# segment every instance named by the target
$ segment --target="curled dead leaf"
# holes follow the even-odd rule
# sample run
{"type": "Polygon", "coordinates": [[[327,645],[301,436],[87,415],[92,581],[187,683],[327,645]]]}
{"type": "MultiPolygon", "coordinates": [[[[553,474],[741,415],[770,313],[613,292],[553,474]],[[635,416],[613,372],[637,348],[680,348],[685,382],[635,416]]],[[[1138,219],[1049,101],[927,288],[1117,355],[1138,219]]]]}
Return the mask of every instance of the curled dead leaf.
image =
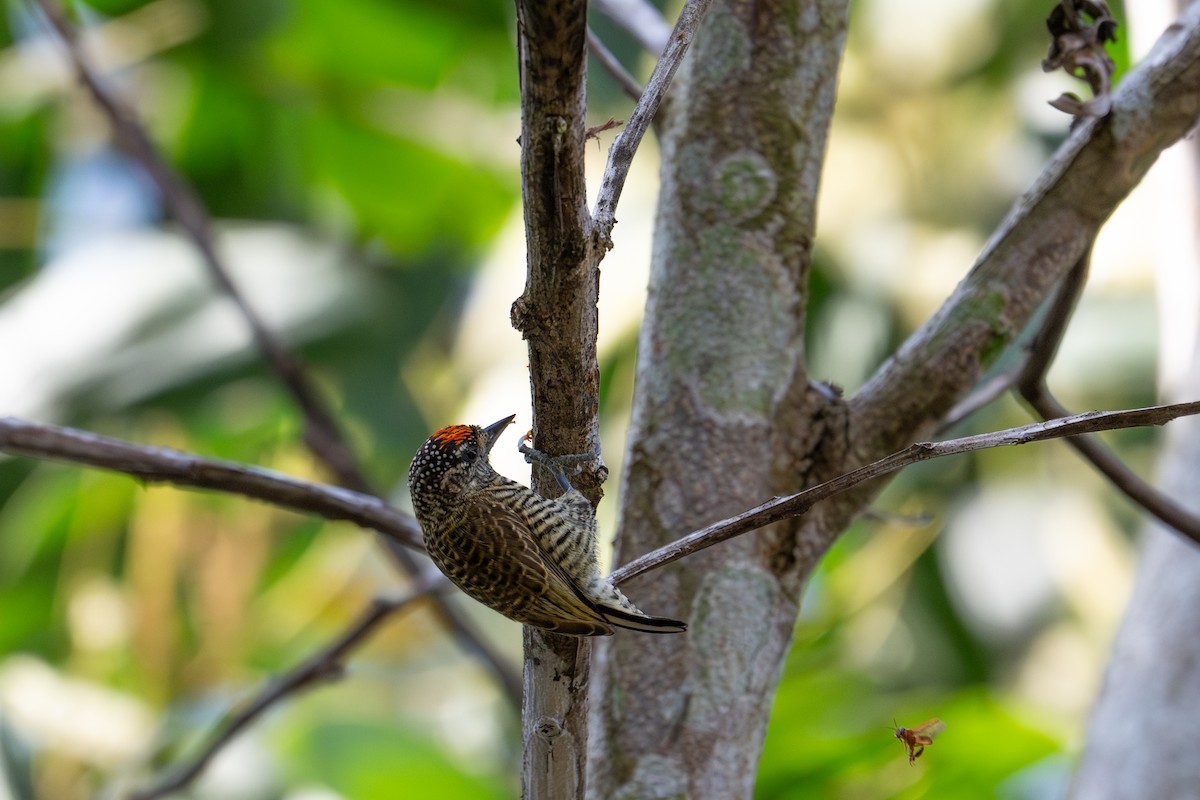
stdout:
{"type": "Polygon", "coordinates": [[[1077,117],[1102,117],[1111,110],[1112,76],[1116,66],[1105,49],[1105,44],[1116,40],[1115,32],[1117,24],[1106,4],[1099,0],[1060,0],[1047,18],[1047,24],[1052,40],[1047,58],[1043,62],[1043,70],[1049,72],[1061,68],[1069,74],[1087,82],[1093,93],[1093,98],[1086,101],[1071,93],[1065,93],[1050,103],[1056,108],[1077,117]]]}

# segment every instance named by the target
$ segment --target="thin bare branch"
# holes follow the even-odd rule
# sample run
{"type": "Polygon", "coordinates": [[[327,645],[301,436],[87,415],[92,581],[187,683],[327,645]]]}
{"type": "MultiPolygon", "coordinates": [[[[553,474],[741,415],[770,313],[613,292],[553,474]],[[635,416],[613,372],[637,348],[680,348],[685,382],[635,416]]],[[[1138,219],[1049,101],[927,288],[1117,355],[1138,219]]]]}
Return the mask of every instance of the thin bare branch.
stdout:
{"type": "Polygon", "coordinates": [[[653,119],[692,40],[699,25],[711,4],[711,0],[688,0],[681,12],[665,48],[624,129],[616,138],[610,148],[608,162],[597,197],[592,223],[592,230],[595,241],[605,249],[611,248],[611,231],[616,222],[615,209],[636,152],[647,128],[653,119]]]}
{"type": "Polygon", "coordinates": [[[795,494],[769,501],[736,516],[715,523],[634,560],[614,571],[610,577],[620,583],[734,537],[785,519],[802,515],[817,503],[866,482],[892,473],[920,461],[995,447],[1017,445],[1107,430],[1163,424],[1177,418],[1200,413],[1200,401],[1130,410],[1085,413],[1004,430],[938,442],[920,442],[831,480],[795,494]]]}
{"type": "Polygon", "coordinates": [[[593,0],[592,5],[611,19],[651,54],[661,54],[664,50],[671,34],[671,28],[658,9],[645,0],[593,0]]]}
{"type": "MultiPolygon", "coordinates": [[[[1095,467],[1120,491],[1135,503],[1186,538],[1200,543],[1200,518],[1141,478],[1093,436],[1079,436],[1068,439],[1067,443],[1095,467]]],[[[1045,384],[1041,383],[1031,388],[1022,388],[1021,395],[1044,420],[1064,416],[1071,413],[1058,402],[1045,384]]]]}
{"type": "Polygon", "coordinates": [[[346,657],[364,642],[384,622],[422,598],[449,587],[450,583],[444,576],[431,569],[417,583],[408,595],[397,599],[375,598],[354,623],[328,645],[265,686],[239,709],[229,712],[215,728],[204,747],[193,758],[179,765],[151,787],[132,793],[130,800],[155,800],[185,787],[198,777],[217,754],[241,732],[271,707],[287,697],[302,691],[343,677],[346,657]]]}
{"type": "Polygon", "coordinates": [[[1028,355],[1018,379],[1018,385],[1023,386],[1044,382],[1060,346],[1068,325],[1085,287],[1089,270],[1093,243],[1090,243],[1064,278],[1053,299],[1039,330],[1027,348],[1028,355]]]}
{"type": "MultiPolygon", "coordinates": [[[[1067,416],[1071,412],[1058,402],[1049,388],[1047,376],[1084,287],[1090,264],[1091,248],[1089,248],[1066,276],[1043,322],[1041,329],[1028,346],[1028,357],[1016,382],[1018,393],[1043,420],[1067,416]]],[[[1093,436],[1082,436],[1069,439],[1068,443],[1108,479],[1120,491],[1151,514],[1187,538],[1200,542],[1200,518],[1141,478],[1093,436]]]]}
{"type": "Polygon", "coordinates": [[[620,61],[608,48],[589,26],[587,30],[587,41],[590,54],[600,63],[626,94],[636,102],[640,99],[643,90],[639,83],[625,68],[620,61]]]}
{"type": "MultiPolygon", "coordinates": [[[[154,181],[171,216],[175,218],[192,241],[216,286],[231,300],[245,320],[268,367],[289,391],[306,420],[304,441],[316,458],[321,460],[343,486],[363,494],[376,494],[362,471],[338,423],[311,382],[300,361],[265,324],[232,279],[215,246],[209,214],[192,187],[170,167],[131,108],[106,87],[99,73],[91,64],[76,33],[54,0],[35,0],[63,41],[81,80],[110,121],[117,136],[154,181]]],[[[435,615],[463,647],[485,661],[514,705],[519,705],[521,696],[520,680],[499,653],[474,631],[462,614],[435,595],[435,615]]],[[[384,550],[402,573],[411,576],[419,574],[421,565],[392,541],[383,540],[384,550]]]]}
{"type": "Polygon", "coordinates": [[[270,369],[287,387],[301,409],[306,422],[305,441],[319,459],[329,467],[340,482],[357,491],[369,491],[368,486],[333,416],[308,378],[299,361],[263,322],[236,285],[216,249],[209,214],[191,186],[173,170],[158,150],[133,110],[107,86],[84,52],[78,36],[55,0],[35,0],[64,44],[81,81],[110,122],[118,139],[154,182],[168,211],[191,239],[215,285],[235,306],[250,328],[253,339],[270,369]]]}
{"type": "Polygon", "coordinates": [[[221,491],[248,497],[293,510],[314,513],[326,519],[349,521],[382,534],[409,547],[422,549],[420,528],[413,518],[395,509],[377,497],[342,488],[308,482],[272,470],[221,460],[204,458],[171,449],[137,444],[71,428],[30,422],[10,417],[0,417],[0,452],[87,465],[128,474],[147,482],[221,491]]]}
{"type": "Polygon", "coordinates": [[[949,430],[976,412],[990,404],[1011,390],[1020,376],[1024,364],[1019,364],[1013,368],[992,376],[978,386],[966,397],[951,408],[938,424],[935,433],[939,435],[949,430]]]}

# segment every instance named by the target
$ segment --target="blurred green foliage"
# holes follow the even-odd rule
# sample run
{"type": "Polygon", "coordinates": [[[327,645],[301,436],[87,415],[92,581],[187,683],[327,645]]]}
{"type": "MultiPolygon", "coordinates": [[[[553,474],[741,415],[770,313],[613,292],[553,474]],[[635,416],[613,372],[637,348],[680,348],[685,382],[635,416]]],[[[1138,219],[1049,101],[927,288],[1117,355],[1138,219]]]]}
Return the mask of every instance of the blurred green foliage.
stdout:
{"type": "MultiPolygon", "coordinates": [[[[93,1],[73,8],[101,38],[123,19],[129,60],[112,81],[139,109],[159,143],[222,224],[303,234],[301,254],[333,242],[332,288],[314,300],[286,277],[261,298],[295,312],[279,324],[336,410],[374,485],[399,497],[409,455],[434,423],[453,417],[481,390],[460,339],[483,261],[520,262],[521,252],[502,252],[505,229],[519,219],[515,29],[511,4],[500,0],[301,0],[246,3],[233,0],[93,1]]],[[[132,782],[192,751],[224,710],[341,631],[376,591],[396,591],[396,578],[362,533],[234,498],[149,487],[106,473],[12,459],[0,461],[0,761],[13,795],[73,799],[132,782]],[[72,698],[70,725],[38,713],[49,697],[72,698]]],[[[1050,597],[1003,624],[972,612],[959,558],[938,539],[995,488],[1018,487],[1031,507],[1045,499],[1029,488],[1048,476],[1118,518],[1094,538],[1118,567],[1135,514],[1054,444],[923,465],[901,474],[878,503],[892,514],[934,517],[859,522],[814,575],[767,734],[758,798],[1058,797],[1083,705],[1038,706],[1060,669],[1081,685],[1095,680],[1112,616],[1064,572],[1050,597]],[[949,728],[912,768],[888,728],[939,715],[949,728]]],[[[1019,95],[1044,56],[1046,2],[972,3],[969,15],[935,3],[925,23],[895,2],[855,2],[808,313],[812,374],[856,388],[966,270],[971,256],[1066,130],[1033,122],[1019,95]],[[931,30],[953,17],[935,58],[919,65],[890,19],[931,30]],[[948,249],[957,274],[919,295],[917,275],[948,249]],[[874,269],[868,244],[885,249],[890,275],[874,269]]],[[[517,722],[484,671],[418,607],[392,622],[355,659],[343,683],[288,702],[240,739],[249,749],[215,764],[194,797],[437,797],[516,797],[517,722]]],[[[10,397],[30,400],[23,415],[327,480],[303,446],[303,419],[245,341],[218,347],[237,321],[200,325],[213,311],[208,291],[185,287],[150,309],[134,304],[132,283],[94,303],[137,325],[88,358],[26,373],[10,397]],[[143,391],[113,392],[146,370],[146,346],[171,337],[179,377],[143,391]]],[[[115,217],[114,176],[106,173],[99,201],[53,195],[63,177],[79,175],[82,155],[111,149],[104,123],[62,75],[0,97],[0,326],[42,285],[72,247],[94,253],[94,239],[68,237],[66,199],[106,230],[143,233],[163,226],[156,197],[143,217],[115,217]]],[[[1115,342],[1063,387],[1065,396],[1107,406],[1145,403],[1152,390],[1151,335],[1115,342]]],[[[601,355],[606,424],[628,413],[636,340],[631,330],[601,355]]],[[[24,3],[12,2],[0,24],[0,81],[11,83],[25,46],[44,33],[24,3]]],[[[40,300],[49,332],[4,342],[10,359],[61,332],[78,349],[99,334],[75,329],[62,294],[40,300]]],[[[1142,321],[1148,300],[1118,296],[1079,313],[1083,336],[1102,335],[1115,305],[1142,321]]],[[[626,115],[629,104],[595,65],[591,115],[626,115]]],[[[644,78],[650,61],[608,21],[596,19],[600,34],[644,78]]],[[[517,628],[463,601],[517,664],[517,628]]],[[[978,413],[961,432],[1027,422],[1012,402],[978,413]]],[[[1122,453],[1143,467],[1153,442],[1145,431],[1114,437],[1122,453]]],[[[238,274],[249,282],[266,270],[269,253],[238,274]]],[[[1122,70],[1130,64],[1124,38],[1114,54],[1122,70]]],[[[145,283],[168,272],[156,260],[145,283]]],[[[488,330],[511,335],[501,317],[488,330]]]]}

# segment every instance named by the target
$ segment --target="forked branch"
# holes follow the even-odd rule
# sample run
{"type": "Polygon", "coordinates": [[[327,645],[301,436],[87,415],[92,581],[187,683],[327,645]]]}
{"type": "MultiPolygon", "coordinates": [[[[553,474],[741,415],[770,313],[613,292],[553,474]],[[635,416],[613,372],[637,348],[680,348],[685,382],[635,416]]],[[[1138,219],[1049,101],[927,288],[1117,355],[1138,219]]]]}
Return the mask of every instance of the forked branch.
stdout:
{"type": "MultiPolygon", "coordinates": [[[[1055,358],[1073,311],[1083,290],[1090,263],[1090,248],[1065,278],[1049,309],[1041,329],[1028,346],[1028,356],[1016,379],[1016,391],[1042,419],[1062,417],[1070,413],[1055,397],[1048,385],[1048,371],[1055,358]]],[[[1068,443],[1129,499],[1188,539],[1200,543],[1200,518],[1141,478],[1100,442],[1090,435],[1069,438],[1068,443]]]]}
{"type": "MultiPolygon", "coordinates": [[[[1062,281],[1037,331],[1024,350],[1022,359],[1008,370],[994,376],[962,402],[953,408],[941,428],[948,428],[1009,390],[1020,396],[1034,412],[1044,420],[1069,416],[1071,412],[1057,400],[1048,384],[1048,373],[1086,282],[1091,254],[1090,246],[1062,281]]],[[[1200,542],[1200,518],[1140,477],[1099,441],[1089,435],[1069,438],[1068,443],[1129,499],[1188,539],[1200,542]]]]}

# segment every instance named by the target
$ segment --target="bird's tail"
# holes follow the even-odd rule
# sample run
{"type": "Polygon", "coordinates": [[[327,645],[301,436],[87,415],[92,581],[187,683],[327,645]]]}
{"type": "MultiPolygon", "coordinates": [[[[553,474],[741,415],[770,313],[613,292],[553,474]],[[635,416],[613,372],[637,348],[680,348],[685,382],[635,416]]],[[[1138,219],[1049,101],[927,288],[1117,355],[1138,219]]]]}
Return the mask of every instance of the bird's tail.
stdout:
{"type": "Polygon", "coordinates": [[[610,625],[622,628],[652,633],[678,633],[687,631],[686,622],[664,617],[654,617],[639,613],[633,613],[606,605],[601,605],[600,610],[601,614],[610,625]]]}
{"type": "Polygon", "coordinates": [[[606,579],[597,577],[589,587],[589,593],[597,604],[598,609],[607,622],[614,626],[634,630],[656,633],[675,633],[687,631],[686,623],[670,618],[650,616],[642,612],[616,587],[606,579]]]}

